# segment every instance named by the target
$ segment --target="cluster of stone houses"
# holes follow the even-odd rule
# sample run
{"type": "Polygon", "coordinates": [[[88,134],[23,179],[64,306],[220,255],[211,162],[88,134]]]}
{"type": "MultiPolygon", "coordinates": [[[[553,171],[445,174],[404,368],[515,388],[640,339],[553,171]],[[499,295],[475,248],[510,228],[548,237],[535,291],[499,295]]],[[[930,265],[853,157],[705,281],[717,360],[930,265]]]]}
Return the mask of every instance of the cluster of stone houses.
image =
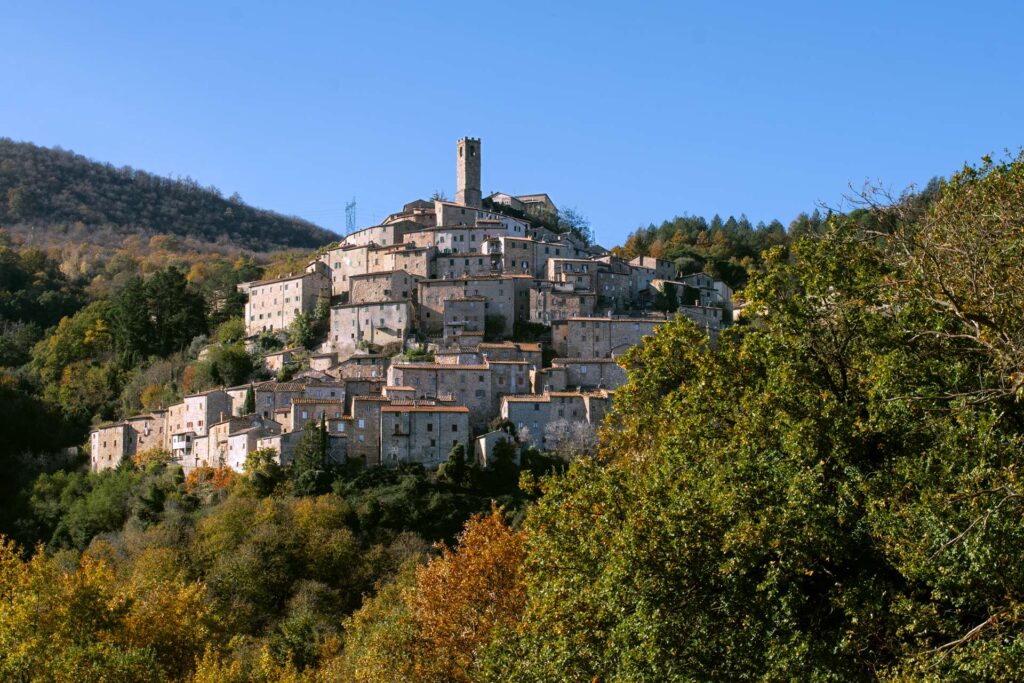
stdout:
{"type": "MultiPolygon", "coordinates": [[[[547,425],[557,420],[597,425],[610,409],[615,389],[625,381],[625,372],[614,360],[671,316],[682,314],[694,320],[713,337],[732,320],[732,293],[728,286],[702,273],[678,277],[673,263],[644,256],[627,261],[569,234],[548,229],[558,210],[546,194],[514,196],[496,192],[484,200],[480,188],[480,140],[464,137],[457,144],[458,189],[455,202],[414,200],[378,225],[354,232],[324,250],[299,274],[240,285],[248,297],[244,319],[249,336],[286,331],[300,313],[311,315],[324,300],[331,302],[328,335],[321,349],[292,380],[224,388],[189,396],[168,409],[97,427],[89,437],[93,469],[114,467],[123,459],[157,446],[170,451],[186,470],[201,466],[227,466],[240,470],[247,453],[257,448],[273,448],[287,465],[306,421],[324,419],[330,435],[332,458],[385,466],[409,460],[431,466],[444,461],[454,444],[463,443],[485,461],[498,436],[487,427],[498,416],[514,425],[522,441],[543,447],[547,425]],[[533,330],[548,328],[554,359],[544,364],[542,344],[510,341],[524,323],[533,330]],[[653,302],[668,288],[676,295],[678,310],[652,314],[653,302]],[[430,362],[407,361],[402,352],[426,344],[433,353],[430,362]],[[249,389],[255,394],[256,411],[241,415],[249,389]]],[[[263,363],[274,370],[292,362],[293,349],[268,354],[263,363]]]]}

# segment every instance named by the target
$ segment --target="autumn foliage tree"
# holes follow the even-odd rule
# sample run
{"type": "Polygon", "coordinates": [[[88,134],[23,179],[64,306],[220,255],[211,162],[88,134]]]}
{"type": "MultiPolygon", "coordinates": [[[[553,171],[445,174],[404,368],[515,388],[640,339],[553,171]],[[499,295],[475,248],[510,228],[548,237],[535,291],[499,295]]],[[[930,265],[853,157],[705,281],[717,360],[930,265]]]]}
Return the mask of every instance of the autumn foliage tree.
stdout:
{"type": "Polygon", "coordinates": [[[343,657],[327,668],[345,679],[368,683],[377,681],[456,682],[475,680],[486,648],[498,632],[512,627],[520,617],[525,598],[521,569],[524,554],[523,533],[508,526],[501,511],[495,506],[489,514],[474,517],[467,523],[455,549],[441,544],[440,555],[405,575],[405,579],[392,587],[387,587],[346,622],[346,649],[343,657]]]}

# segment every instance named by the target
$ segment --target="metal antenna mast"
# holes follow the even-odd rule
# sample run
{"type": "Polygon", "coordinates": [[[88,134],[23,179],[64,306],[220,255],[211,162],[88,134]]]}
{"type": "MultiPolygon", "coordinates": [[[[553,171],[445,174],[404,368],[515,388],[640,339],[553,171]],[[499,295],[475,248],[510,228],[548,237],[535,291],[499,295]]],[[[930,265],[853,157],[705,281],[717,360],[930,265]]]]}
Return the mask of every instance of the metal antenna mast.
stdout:
{"type": "Polygon", "coordinates": [[[346,224],[347,233],[349,234],[355,231],[356,227],[356,199],[354,196],[351,202],[347,202],[345,206],[346,224]]]}

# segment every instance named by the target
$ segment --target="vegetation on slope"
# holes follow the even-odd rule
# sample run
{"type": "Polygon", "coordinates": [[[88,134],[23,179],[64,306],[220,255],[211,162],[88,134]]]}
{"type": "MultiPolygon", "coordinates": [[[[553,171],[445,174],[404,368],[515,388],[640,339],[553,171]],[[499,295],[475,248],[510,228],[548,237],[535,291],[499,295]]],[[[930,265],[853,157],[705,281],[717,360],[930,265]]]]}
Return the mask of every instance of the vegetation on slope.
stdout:
{"type": "Polygon", "coordinates": [[[0,226],[21,233],[45,234],[50,243],[58,241],[91,242],[114,246],[129,235],[153,236],[160,233],[207,243],[229,244],[251,251],[267,251],[286,248],[315,248],[337,238],[335,234],[302,220],[251,207],[235,196],[225,199],[216,188],[201,186],[193,179],[170,179],[127,167],[115,168],[60,149],[50,149],[0,137],[0,226]]]}

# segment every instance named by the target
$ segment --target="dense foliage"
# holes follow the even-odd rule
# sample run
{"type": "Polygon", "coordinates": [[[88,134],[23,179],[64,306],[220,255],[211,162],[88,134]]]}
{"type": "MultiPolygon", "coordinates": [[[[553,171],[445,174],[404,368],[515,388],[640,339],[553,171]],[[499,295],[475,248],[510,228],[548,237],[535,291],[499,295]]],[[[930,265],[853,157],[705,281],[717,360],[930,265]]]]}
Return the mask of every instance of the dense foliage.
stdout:
{"type": "MultiPolygon", "coordinates": [[[[59,472],[39,477],[31,488],[30,514],[23,522],[48,543],[26,563],[12,544],[0,546],[0,679],[69,680],[80,674],[86,680],[179,680],[198,672],[200,680],[278,680],[287,674],[339,668],[344,619],[376,585],[408,571],[428,553],[431,539],[453,539],[473,513],[485,514],[496,495],[510,508],[522,506],[523,495],[506,496],[507,483],[490,476],[465,485],[446,484],[418,467],[370,470],[329,468],[323,462],[329,494],[306,496],[308,468],[282,469],[258,450],[250,458],[245,476],[199,471],[187,478],[158,451],[103,473],[59,472]]],[[[441,565],[430,565],[440,593],[447,593],[444,581],[488,581],[487,577],[472,574],[437,575],[452,553],[444,550],[441,565]]],[[[507,532],[496,511],[473,538],[489,539],[507,532]]],[[[460,588],[488,613],[486,595],[467,586],[460,588]]]]}
{"type": "Polygon", "coordinates": [[[232,243],[247,249],[259,251],[292,247],[315,248],[336,238],[335,234],[304,221],[251,207],[236,196],[225,199],[215,187],[204,188],[192,179],[169,179],[130,168],[98,163],[68,151],[45,148],[0,137],[0,226],[15,230],[41,229],[52,232],[61,239],[98,241],[115,244],[126,235],[168,234],[213,243],[232,243]]]}
{"type": "MultiPolygon", "coordinates": [[[[628,259],[640,256],[649,256],[674,262],[682,275],[703,271],[721,279],[735,289],[741,289],[746,283],[750,272],[761,267],[761,254],[768,249],[789,244],[790,237],[783,225],[776,220],[767,225],[760,223],[755,227],[744,215],[737,219],[731,216],[723,221],[717,214],[709,221],[702,217],[685,215],[664,222],[659,226],[652,225],[638,229],[629,235],[623,246],[614,248],[613,252],[628,259]]],[[[800,215],[791,227],[791,232],[800,232],[805,224],[820,225],[821,219],[817,212],[812,216],[800,215]]]]}

